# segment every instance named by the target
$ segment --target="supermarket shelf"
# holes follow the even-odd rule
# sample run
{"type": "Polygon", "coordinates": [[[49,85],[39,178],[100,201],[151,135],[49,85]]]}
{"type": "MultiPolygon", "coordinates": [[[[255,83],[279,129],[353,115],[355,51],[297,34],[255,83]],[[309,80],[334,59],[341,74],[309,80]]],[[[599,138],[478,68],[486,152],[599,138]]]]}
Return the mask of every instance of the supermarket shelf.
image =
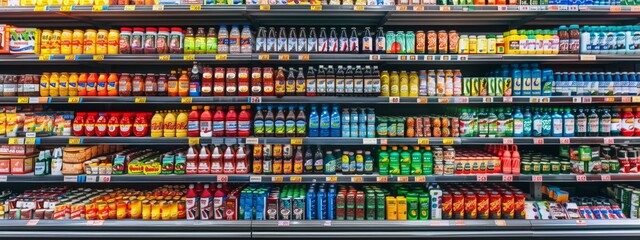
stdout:
{"type": "Polygon", "coordinates": [[[231,63],[248,62],[251,58],[251,54],[164,54],[130,54],[108,55],[90,55],[86,54],[70,55],[57,54],[51,55],[36,55],[31,54],[27,55],[0,55],[0,64],[5,65],[19,65],[30,64],[43,65],[47,64],[56,65],[70,65],[91,63],[100,64],[125,65],[143,65],[174,64],[179,61],[183,63],[196,61],[209,62],[215,62],[218,64],[231,63]]]}
{"type": "Polygon", "coordinates": [[[19,183],[60,183],[64,182],[95,183],[107,182],[116,183],[178,183],[211,182],[258,183],[427,183],[436,182],[440,183],[449,182],[523,182],[527,183],[534,182],[634,182],[640,181],[640,174],[596,174],[576,175],[572,174],[552,175],[526,175],[492,174],[446,175],[406,176],[383,176],[376,173],[369,175],[345,175],[341,174],[333,175],[312,174],[306,175],[265,175],[243,174],[204,174],[182,175],[98,175],[36,176],[29,174],[19,175],[3,175],[0,181],[4,181],[6,176],[6,182],[19,183]]]}

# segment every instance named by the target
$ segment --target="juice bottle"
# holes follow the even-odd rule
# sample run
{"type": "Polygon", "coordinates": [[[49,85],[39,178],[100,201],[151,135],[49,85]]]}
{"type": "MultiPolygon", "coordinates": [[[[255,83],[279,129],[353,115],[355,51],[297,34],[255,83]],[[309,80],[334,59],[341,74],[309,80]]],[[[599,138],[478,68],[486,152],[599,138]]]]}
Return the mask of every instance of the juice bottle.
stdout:
{"type": "Polygon", "coordinates": [[[273,68],[268,67],[263,69],[263,88],[264,96],[274,96],[274,89],[275,85],[273,73],[273,68]]]}
{"type": "Polygon", "coordinates": [[[110,73],[107,79],[107,95],[110,96],[118,96],[118,88],[117,84],[118,82],[118,77],[116,73],[110,73]]]}
{"type": "Polygon", "coordinates": [[[418,75],[416,71],[412,71],[409,76],[409,96],[412,97],[418,97],[419,95],[419,79],[418,75]]]}
{"type": "Polygon", "coordinates": [[[249,109],[249,106],[241,106],[241,111],[238,116],[238,136],[241,137],[247,137],[250,135],[251,117],[249,109]]]}
{"type": "Polygon", "coordinates": [[[50,96],[54,97],[59,96],[59,74],[55,72],[54,71],[51,75],[51,76],[49,79],[49,96],[50,96]]]}
{"type": "Polygon", "coordinates": [[[520,47],[519,42],[520,38],[518,34],[518,30],[516,29],[512,29],[505,33],[506,37],[507,36],[506,40],[508,45],[507,44],[506,53],[509,54],[520,54],[520,50],[519,52],[520,47]]]}
{"type": "Polygon", "coordinates": [[[223,137],[225,134],[225,115],[223,111],[221,106],[217,106],[216,108],[216,112],[214,113],[213,120],[212,136],[217,137],[223,137]]]}
{"type": "MultiPolygon", "coordinates": [[[[276,174],[282,174],[283,170],[283,146],[281,145],[273,145],[273,156],[272,158],[273,160],[271,173],[276,174]]],[[[265,164],[266,168],[269,164],[265,164]]],[[[269,161],[265,162],[266,163],[269,161]]]]}
{"type": "Polygon", "coordinates": [[[163,132],[163,136],[166,137],[175,137],[176,131],[175,133],[176,123],[176,117],[172,111],[169,111],[165,116],[163,123],[164,123],[163,132]]]}
{"type": "Polygon", "coordinates": [[[165,74],[158,74],[158,76],[156,86],[157,86],[156,91],[156,95],[159,96],[167,96],[168,86],[167,79],[167,75],[165,74]]]}
{"type": "Polygon", "coordinates": [[[237,94],[237,78],[236,69],[234,68],[227,68],[225,79],[226,90],[225,95],[228,96],[236,96],[237,94]]]}
{"type": "Polygon", "coordinates": [[[306,96],[316,96],[316,86],[317,88],[316,81],[316,75],[313,67],[309,67],[307,72],[306,81],[305,86],[306,84],[306,96]]]}
{"type": "Polygon", "coordinates": [[[400,78],[397,72],[396,71],[392,71],[389,78],[390,80],[389,96],[400,96],[400,78]]]}
{"type": "Polygon", "coordinates": [[[156,111],[151,120],[151,137],[162,137],[163,135],[164,119],[162,115],[159,111],[156,111]]]}
{"type": "Polygon", "coordinates": [[[199,174],[209,174],[211,170],[211,165],[210,167],[211,161],[211,156],[208,148],[206,145],[202,145],[199,152],[198,157],[199,162],[197,172],[199,174]]]}
{"type": "Polygon", "coordinates": [[[196,106],[192,106],[192,110],[189,114],[188,116],[187,131],[187,136],[192,137],[199,137],[200,135],[200,125],[199,123],[200,119],[200,115],[198,111],[198,107],[196,106]]]}
{"type": "Polygon", "coordinates": [[[307,135],[307,122],[306,115],[304,111],[304,107],[303,106],[299,106],[298,114],[296,118],[296,137],[306,137],[307,135]]]}
{"type": "Polygon", "coordinates": [[[298,73],[296,79],[295,89],[297,97],[298,96],[303,96],[305,95],[306,87],[306,79],[304,75],[304,71],[302,67],[299,67],[298,69],[298,73]]]}
{"type": "MultiPolygon", "coordinates": [[[[95,73],[91,73],[88,75],[86,87],[87,96],[97,96],[97,91],[96,86],[98,78],[98,75],[95,73]]],[[[52,92],[52,88],[50,91],[50,95],[52,92]]]]}
{"type": "Polygon", "coordinates": [[[234,137],[238,135],[238,116],[235,110],[235,106],[230,106],[227,112],[225,119],[225,136],[228,137],[234,137]]]}
{"type": "Polygon", "coordinates": [[[59,77],[59,95],[62,96],[68,96],[69,90],[68,85],[69,77],[68,73],[64,72],[62,72],[59,77]]]}
{"type": "Polygon", "coordinates": [[[245,67],[243,67],[238,69],[238,80],[237,84],[238,90],[238,96],[249,96],[250,91],[249,86],[249,69],[245,67]]]}
{"type": "Polygon", "coordinates": [[[224,153],[223,158],[223,173],[228,174],[234,174],[235,172],[235,168],[236,164],[235,159],[235,155],[234,150],[232,146],[227,146],[224,153]]]}
{"type": "Polygon", "coordinates": [[[386,70],[382,72],[380,77],[381,83],[381,96],[385,97],[390,96],[390,77],[388,71],[387,72],[386,70]]]}
{"type": "Polygon", "coordinates": [[[77,88],[78,96],[87,96],[87,90],[86,90],[88,74],[86,73],[80,73],[78,80],[77,88]]]}
{"type": "Polygon", "coordinates": [[[302,146],[296,146],[296,152],[294,156],[293,171],[294,174],[303,174],[304,170],[304,161],[302,149],[302,146]]]}
{"type": "Polygon", "coordinates": [[[328,111],[328,106],[324,105],[323,104],[322,109],[320,116],[320,128],[319,126],[320,132],[320,137],[329,137],[330,135],[331,117],[329,112],[328,111]]]}
{"type": "Polygon", "coordinates": [[[289,72],[286,79],[285,86],[285,95],[291,96],[295,95],[296,83],[296,79],[295,75],[294,70],[293,68],[289,68],[289,72]]]}
{"type": "MultiPolygon", "coordinates": [[[[186,217],[188,220],[192,220],[199,219],[199,209],[198,211],[199,200],[198,196],[194,189],[194,185],[190,183],[186,196],[186,217]]],[[[193,151],[190,147],[189,152],[193,151]]],[[[189,154],[186,155],[189,156],[189,154]]],[[[186,158],[189,159],[189,157],[186,158]]]]}
{"type": "Polygon", "coordinates": [[[167,81],[167,88],[168,96],[178,96],[178,80],[176,75],[176,71],[174,71],[172,70],[167,81]]]}
{"type": "Polygon", "coordinates": [[[259,137],[264,137],[265,135],[265,121],[264,116],[262,110],[262,106],[258,106],[257,109],[256,114],[254,118],[253,124],[254,124],[253,130],[254,132],[254,136],[259,137]]]}
{"type": "MultiPolygon", "coordinates": [[[[284,69],[281,67],[280,67],[277,72],[275,80],[275,96],[284,96],[286,92],[286,79],[284,73],[284,69]]],[[[294,81],[296,80],[294,79],[293,79],[294,81]]]]}
{"type": "Polygon", "coordinates": [[[177,90],[178,96],[189,96],[189,78],[187,74],[187,71],[183,71],[182,70],[181,75],[178,80],[178,88],[177,90]]]}
{"type": "Polygon", "coordinates": [[[100,73],[98,76],[96,87],[96,90],[97,96],[107,96],[107,77],[108,77],[106,73],[100,73]]]}
{"type": "Polygon", "coordinates": [[[282,174],[292,174],[293,172],[293,156],[291,150],[292,152],[292,145],[287,144],[283,146],[283,151],[282,170],[282,174]]]}
{"type": "Polygon", "coordinates": [[[223,172],[222,163],[222,155],[218,146],[215,146],[211,152],[211,169],[210,173],[213,174],[219,174],[223,172]]]}
{"type": "Polygon", "coordinates": [[[278,111],[275,117],[275,123],[274,121],[275,130],[275,136],[278,137],[285,137],[286,132],[285,121],[285,117],[282,106],[278,106],[278,111]]]}
{"type": "Polygon", "coordinates": [[[309,120],[309,137],[318,137],[319,135],[319,131],[320,121],[319,116],[317,111],[317,107],[314,105],[315,106],[311,106],[311,110],[309,120]]]}
{"type": "Polygon", "coordinates": [[[186,31],[186,33],[184,37],[184,53],[187,54],[194,54],[196,46],[195,45],[195,35],[193,29],[190,27],[188,27],[186,31]]]}
{"type": "Polygon", "coordinates": [[[195,118],[197,123],[196,124],[196,128],[199,124],[199,128],[194,129],[195,132],[191,134],[202,137],[211,137],[213,132],[212,131],[212,114],[209,106],[204,106],[204,110],[200,116],[198,117],[200,118],[195,118]]]}
{"type": "Polygon", "coordinates": [[[131,95],[136,96],[142,96],[144,95],[145,87],[145,82],[141,73],[136,73],[133,78],[131,82],[132,87],[131,88],[131,95]]]}
{"type": "Polygon", "coordinates": [[[180,111],[177,116],[176,119],[176,137],[187,137],[188,132],[187,128],[188,120],[188,114],[184,111],[180,111]]]}
{"type": "Polygon", "coordinates": [[[235,156],[236,168],[235,173],[238,174],[245,174],[249,173],[249,166],[248,157],[246,153],[246,147],[242,144],[240,144],[236,152],[235,156]]]}
{"type": "Polygon", "coordinates": [[[45,72],[40,78],[40,86],[39,88],[41,97],[48,97],[49,95],[49,79],[51,75],[50,73],[45,72]]]}
{"type": "Polygon", "coordinates": [[[270,104],[267,108],[267,111],[264,119],[264,136],[269,137],[273,137],[275,133],[275,118],[272,110],[272,106],[270,104]]]}
{"type": "MultiPolygon", "coordinates": [[[[69,76],[69,82],[68,86],[69,96],[78,96],[78,74],[74,72],[72,72],[69,76]]],[[[42,85],[41,86],[42,88],[42,85]]]]}
{"type": "Polygon", "coordinates": [[[212,217],[213,211],[213,194],[209,189],[210,185],[208,184],[204,184],[204,189],[202,193],[201,192],[199,202],[200,216],[200,220],[211,220],[213,216],[212,217]]]}
{"type": "Polygon", "coordinates": [[[225,94],[225,68],[215,68],[214,78],[213,83],[213,95],[216,96],[224,96],[225,94]]]}
{"type": "Polygon", "coordinates": [[[290,137],[295,137],[296,133],[295,114],[294,106],[289,106],[287,114],[285,118],[285,136],[290,137]]]}

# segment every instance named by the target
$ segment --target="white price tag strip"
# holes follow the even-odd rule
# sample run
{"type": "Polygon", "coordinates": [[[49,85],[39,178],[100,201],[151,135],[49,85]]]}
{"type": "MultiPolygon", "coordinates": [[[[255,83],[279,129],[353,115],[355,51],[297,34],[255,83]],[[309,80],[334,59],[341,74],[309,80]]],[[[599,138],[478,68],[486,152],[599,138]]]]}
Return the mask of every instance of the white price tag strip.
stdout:
{"type": "Polygon", "coordinates": [[[262,177],[260,176],[251,176],[249,180],[251,181],[249,182],[262,182],[262,177]]]}
{"type": "Polygon", "coordinates": [[[362,139],[363,143],[361,144],[366,145],[377,145],[377,139],[375,138],[364,138],[362,139]]]}
{"type": "Polygon", "coordinates": [[[78,177],[76,176],[64,176],[63,181],[64,182],[77,182],[78,177]]]}
{"type": "Polygon", "coordinates": [[[283,227],[291,226],[290,225],[290,221],[278,221],[278,226],[283,227]]]}
{"type": "Polygon", "coordinates": [[[476,181],[479,182],[487,182],[487,175],[481,174],[482,175],[477,175],[476,177],[476,181]]]}
{"type": "Polygon", "coordinates": [[[586,182],[587,180],[587,176],[585,175],[576,175],[576,181],[579,182],[586,182]]]}
{"type": "Polygon", "coordinates": [[[259,144],[259,138],[246,138],[245,143],[245,144],[250,145],[255,145],[259,144]]]}
{"type": "Polygon", "coordinates": [[[6,175],[0,175],[0,182],[7,182],[8,178],[8,176],[6,175]]]}
{"type": "Polygon", "coordinates": [[[505,182],[513,182],[513,175],[503,175],[502,177],[502,181],[505,182]]]}
{"type": "Polygon", "coordinates": [[[607,174],[603,174],[605,175],[601,175],[601,181],[611,181],[611,175],[607,174]]]}
{"type": "Polygon", "coordinates": [[[107,176],[109,175],[105,176],[99,176],[98,180],[100,181],[98,182],[110,182],[111,180],[111,176],[107,176]]]}
{"type": "Polygon", "coordinates": [[[84,181],[89,182],[97,182],[98,176],[96,175],[87,175],[86,178],[86,180],[84,181]]]}

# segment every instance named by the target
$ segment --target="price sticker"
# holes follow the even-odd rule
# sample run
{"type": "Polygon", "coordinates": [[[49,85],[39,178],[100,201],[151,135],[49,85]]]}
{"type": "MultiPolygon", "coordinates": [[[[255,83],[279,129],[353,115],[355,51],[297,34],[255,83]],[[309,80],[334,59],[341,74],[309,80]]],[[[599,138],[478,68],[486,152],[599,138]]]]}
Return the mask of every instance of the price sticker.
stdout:
{"type": "Polygon", "coordinates": [[[136,97],[134,100],[135,103],[146,103],[146,97],[136,97]]]}
{"type": "Polygon", "coordinates": [[[496,226],[506,226],[507,224],[505,220],[496,220],[494,221],[496,226]]]}
{"type": "Polygon", "coordinates": [[[164,5],[153,5],[152,8],[153,11],[164,11],[164,5]]]}
{"type": "Polygon", "coordinates": [[[453,145],[454,143],[454,138],[443,138],[442,143],[443,141],[443,145],[453,145]]]}
{"type": "Polygon", "coordinates": [[[432,220],[430,221],[428,221],[430,226],[449,226],[449,221],[432,220]]]}
{"type": "Polygon", "coordinates": [[[181,103],[186,104],[184,103],[188,104],[192,103],[192,99],[193,101],[192,97],[182,97],[181,99],[181,103]]]}
{"type": "Polygon", "coordinates": [[[29,220],[26,224],[28,226],[34,226],[38,224],[39,220],[40,219],[31,219],[33,220],[29,220]]]}
{"type": "Polygon", "coordinates": [[[389,97],[389,103],[400,103],[400,97],[389,97]]]}
{"type": "Polygon", "coordinates": [[[640,7],[636,6],[631,6],[630,9],[631,12],[638,12],[640,11],[640,7]]]}
{"type": "Polygon", "coordinates": [[[262,103],[262,98],[260,97],[249,97],[249,103],[262,103]]]}
{"type": "Polygon", "coordinates": [[[24,142],[24,140],[20,138],[9,138],[8,140],[8,144],[11,145],[22,145],[24,142]]]}
{"type": "Polygon", "coordinates": [[[580,61],[596,61],[596,55],[580,55],[580,61]]]}
{"type": "Polygon", "coordinates": [[[424,176],[418,176],[414,177],[414,182],[426,182],[426,177],[424,176]]]}
{"type": "Polygon", "coordinates": [[[424,11],[424,6],[420,6],[422,5],[418,6],[413,6],[413,11],[424,11]]]}
{"type": "MultiPolygon", "coordinates": [[[[104,225],[104,220],[93,220],[93,221],[90,225],[96,226],[100,226],[104,225]]],[[[87,221],[90,222],[92,221],[87,221]]]]}
{"type": "Polygon", "coordinates": [[[34,12],[37,12],[48,11],[48,6],[35,6],[34,8],[34,12]]]}
{"type": "Polygon", "coordinates": [[[0,182],[7,182],[8,178],[8,176],[6,175],[0,175],[0,182]]]}
{"type": "Polygon", "coordinates": [[[260,5],[259,9],[263,11],[267,11],[271,9],[270,7],[272,6],[268,5],[260,5]]]}
{"type": "Polygon", "coordinates": [[[76,60],[76,56],[74,55],[65,55],[64,58],[64,60],[71,61],[76,60]]]}
{"type": "Polygon", "coordinates": [[[372,61],[379,61],[380,59],[380,55],[369,55],[369,60],[372,61]]]}
{"type": "Polygon", "coordinates": [[[430,55],[425,55],[424,57],[424,61],[434,61],[434,57],[436,56],[430,55]]]}
{"type": "Polygon", "coordinates": [[[543,103],[549,103],[550,102],[550,98],[546,97],[542,97],[541,99],[540,97],[540,102],[543,103]]]}
{"type": "Polygon", "coordinates": [[[623,9],[619,6],[611,6],[610,8],[610,12],[619,12],[623,9]]]}
{"type": "Polygon", "coordinates": [[[68,103],[80,103],[82,100],[82,98],[78,97],[69,97],[68,99],[68,103]]]}
{"type": "Polygon", "coordinates": [[[417,103],[420,104],[424,104],[428,103],[428,98],[426,97],[418,97],[417,99],[417,103]]]}
{"type": "Polygon", "coordinates": [[[632,97],[632,101],[633,103],[637,103],[640,102],[640,96],[635,96],[637,97],[632,97]]]}
{"type": "Polygon", "coordinates": [[[513,101],[513,97],[503,97],[503,102],[506,103],[512,103],[513,101]]]}
{"type": "Polygon", "coordinates": [[[428,138],[418,138],[418,145],[429,145],[430,141],[430,139],[428,138]]]}
{"type": "Polygon", "coordinates": [[[502,181],[505,182],[513,182],[513,175],[503,175],[502,177],[502,181]]]}
{"type": "Polygon", "coordinates": [[[571,142],[570,138],[560,138],[560,144],[566,145],[571,144],[571,142]]]}
{"type": "Polygon", "coordinates": [[[410,61],[414,61],[418,60],[418,56],[416,55],[409,55],[408,58],[410,61]]]}
{"type": "Polygon", "coordinates": [[[604,138],[603,140],[604,144],[613,144],[615,143],[615,139],[613,138],[604,138]]]}
{"type": "Polygon", "coordinates": [[[249,180],[251,182],[262,182],[262,177],[260,176],[251,176],[249,180]]]}
{"type": "Polygon", "coordinates": [[[573,97],[573,103],[581,103],[582,102],[582,98],[580,97],[573,97]]]}
{"type": "Polygon", "coordinates": [[[604,100],[605,102],[609,102],[610,103],[615,101],[615,98],[613,97],[605,97],[604,100]]]}
{"type": "Polygon", "coordinates": [[[271,178],[271,181],[274,183],[282,183],[283,181],[283,177],[281,176],[275,176],[271,178]]]}
{"type": "Polygon", "coordinates": [[[533,138],[533,144],[539,145],[544,144],[544,138],[533,138]]]}
{"type": "Polygon", "coordinates": [[[304,61],[308,61],[310,59],[310,55],[308,54],[300,54],[302,55],[298,55],[298,60],[304,61]]]}
{"type": "Polygon", "coordinates": [[[290,55],[288,54],[281,54],[278,56],[278,60],[285,61],[290,60],[290,55]]]}
{"type": "Polygon", "coordinates": [[[363,182],[363,178],[361,177],[351,177],[351,182],[354,183],[359,183],[363,182]]]}
{"type": "Polygon", "coordinates": [[[407,11],[408,7],[405,5],[397,5],[396,7],[396,11],[407,11]]]}
{"type": "Polygon", "coordinates": [[[85,181],[86,182],[97,182],[98,176],[96,175],[87,175],[85,181]]]}
{"type": "Polygon", "coordinates": [[[322,11],[322,5],[311,5],[310,8],[311,11],[322,11]]]}
{"type": "Polygon", "coordinates": [[[458,97],[457,99],[456,97],[456,102],[461,103],[469,103],[469,98],[467,97],[458,97]]]}
{"type": "Polygon", "coordinates": [[[323,226],[331,226],[332,225],[332,221],[330,220],[326,220],[328,221],[324,221],[323,226]]]}
{"type": "Polygon", "coordinates": [[[438,103],[448,103],[450,102],[449,98],[445,98],[441,97],[442,98],[438,98],[438,103]]]}
{"type": "Polygon", "coordinates": [[[82,144],[83,140],[82,138],[69,138],[68,143],[70,145],[77,145],[82,144]]]}
{"type": "Polygon", "coordinates": [[[77,182],[77,176],[64,176],[63,178],[63,182],[77,182]]]}
{"type": "Polygon", "coordinates": [[[384,138],[380,138],[380,145],[387,145],[388,143],[388,139],[384,138]]]}
{"type": "Polygon", "coordinates": [[[189,138],[188,141],[189,145],[196,145],[200,144],[200,138],[189,138]]]}
{"type": "Polygon", "coordinates": [[[42,55],[39,55],[38,59],[40,60],[38,61],[46,61],[50,60],[51,56],[46,54],[42,55]]]}
{"type": "Polygon", "coordinates": [[[227,54],[219,54],[217,55],[216,56],[216,60],[227,60],[227,54]]]}
{"type": "Polygon", "coordinates": [[[586,182],[587,180],[587,176],[585,175],[576,175],[576,181],[579,182],[586,182]]]}
{"type": "Polygon", "coordinates": [[[578,219],[580,220],[576,220],[576,225],[580,225],[582,226],[587,225],[586,220],[578,219]]]}
{"type": "Polygon", "coordinates": [[[60,6],[60,10],[58,11],[63,12],[69,12],[73,10],[73,6],[60,6]]]}
{"type": "Polygon", "coordinates": [[[531,179],[532,179],[532,182],[541,182],[543,181],[543,177],[540,175],[533,175],[531,179]]]}
{"type": "Polygon", "coordinates": [[[365,6],[363,5],[355,5],[354,7],[354,11],[363,11],[365,10],[365,6]]]}
{"type": "Polygon", "coordinates": [[[631,97],[622,97],[621,100],[621,102],[625,103],[629,103],[633,100],[632,99],[631,97]]]}
{"type": "Polygon", "coordinates": [[[17,103],[20,104],[28,104],[29,102],[29,98],[27,97],[20,97],[17,99],[17,103]]]}
{"type": "Polygon", "coordinates": [[[491,97],[484,97],[483,100],[484,103],[491,103],[493,102],[493,98],[491,97]]]}
{"type": "Polygon", "coordinates": [[[513,138],[503,138],[503,144],[507,145],[511,145],[515,143],[514,142],[513,138]]]}
{"type": "Polygon", "coordinates": [[[289,180],[291,181],[289,182],[293,182],[297,183],[302,182],[302,177],[300,176],[291,176],[289,180]]]}
{"type": "Polygon", "coordinates": [[[278,226],[281,227],[286,227],[290,226],[290,221],[278,221],[278,226]]]}
{"type": "Polygon", "coordinates": [[[476,175],[476,181],[479,182],[487,182],[487,175],[481,174],[480,175],[476,175]]]}
{"type": "Polygon", "coordinates": [[[223,183],[228,182],[228,176],[226,175],[218,175],[217,178],[217,182],[221,182],[223,183]]]}
{"type": "Polygon", "coordinates": [[[326,182],[333,183],[337,182],[338,177],[336,176],[330,176],[325,178],[326,182]]]}
{"type": "Polygon", "coordinates": [[[397,61],[407,61],[409,59],[407,55],[399,55],[397,59],[399,60],[397,61]]]}
{"type": "Polygon", "coordinates": [[[188,61],[194,61],[196,57],[195,56],[194,54],[186,54],[183,56],[183,60],[188,61]]]}
{"type": "Polygon", "coordinates": [[[405,183],[409,181],[409,177],[404,176],[401,176],[397,177],[397,182],[400,182],[405,183]]]}
{"type": "Polygon", "coordinates": [[[363,141],[363,145],[377,145],[377,139],[375,138],[363,138],[362,141],[363,141]]]}
{"type": "Polygon", "coordinates": [[[592,98],[590,97],[582,97],[582,103],[592,103],[592,98]]]}
{"type": "Polygon", "coordinates": [[[441,61],[450,61],[452,59],[450,55],[444,55],[441,57],[441,61]]]}
{"type": "Polygon", "coordinates": [[[455,223],[456,226],[463,226],[465,225],[465,221],[463,220],[456,220],[455,223]]]}
{"type": "Polygon", "coordinates": [[[258,56],[259,60],[268,60],[270,59],[270,55],[268,54],[261,54],[258,56]]]}
{"type": "Polygon", "coordinates": [[[36,145],[37,141],[37,139],[32,137],[28,138],[25,138],[24,140],[24,144],[27,145],[36,145]]]}
{"type": "Polygon", "coordinates": [[[536,103],[540,102],[540,99],[537,97],[532,97],[528,100],[530,100],[530,103],[536,103]]]}
{"type": "Polygon", "coordinates": [[[124,11],[134,11],[136,10],[136,6],[134,5],[125,5],[124,7],[124,11]]]}
{"type": "Polygon", "coordinates": [[[94,61],[100,61],[104,60],[104,55],[93,55],[93,57],[92,57],[94,61]]]}
{"type": "Polygon", "coordinates": [[[301,138],[291,138],[290,143],[292,145],[302,145],[303,143],[303,139],[301,138]]]}
{"type": "Polygon", "coordinates": [[[388,182],[388,177],[386,176],[380,176],[376,177],[376,182],[380,182],[384,183],[388,182]]]}
{"type": "Polygon", "coordinates": [[[605,175],[601,175],[601,181],[611,181],[611,175],[607,174],[603,174],[605,175]]]}
{"type": "Polygon", "coordinates": [[[190,11],[200,11],[202,10],[202,6],[200,5],[190,5],[190,11]]]}
{"type": "Polygon", "coordinates": [[[450,6],[440,6],[440,11],[448,11],[446,12],[450,11],[451,11],[451,10],[450,6]]]}
{"type": "Polygon", "coordinates": [[[108,175],[104,176],[100,175],[102,176],[99,176],[98,180],[99,182],[103,182],[106,183],[111,182],[111,176],[108,175]]]}
{"type": "Polygon", "coordinates": [[[159,60],[162,61],[167,61],[171,60],[171,56],[169,55],[159,55],[159,60]]]}
{"type": "Polygon", "coordinates": [[[99,5],[95,5],[93,6],[92,7],[92,12],[101,12],[107,8],[107,6],[99,5]]]}
{"type": "Polygon", "coordinates": [[[245,143],[246,144],[251,145],[255,145],[259,144],[259,138],[246,138],[245,143]]]}

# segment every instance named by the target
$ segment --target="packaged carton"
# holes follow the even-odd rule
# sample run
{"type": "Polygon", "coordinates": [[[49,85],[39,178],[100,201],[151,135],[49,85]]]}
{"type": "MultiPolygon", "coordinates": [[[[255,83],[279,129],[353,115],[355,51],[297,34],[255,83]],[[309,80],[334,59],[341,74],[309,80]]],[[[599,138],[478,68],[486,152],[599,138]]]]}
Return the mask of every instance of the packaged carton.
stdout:
{"type": "Polygon", "coordinates": [[[13,54],[39,54],[40,34],[40,30],[36,28],[27,28],[9,27],[9,52],[13,54]]]}

